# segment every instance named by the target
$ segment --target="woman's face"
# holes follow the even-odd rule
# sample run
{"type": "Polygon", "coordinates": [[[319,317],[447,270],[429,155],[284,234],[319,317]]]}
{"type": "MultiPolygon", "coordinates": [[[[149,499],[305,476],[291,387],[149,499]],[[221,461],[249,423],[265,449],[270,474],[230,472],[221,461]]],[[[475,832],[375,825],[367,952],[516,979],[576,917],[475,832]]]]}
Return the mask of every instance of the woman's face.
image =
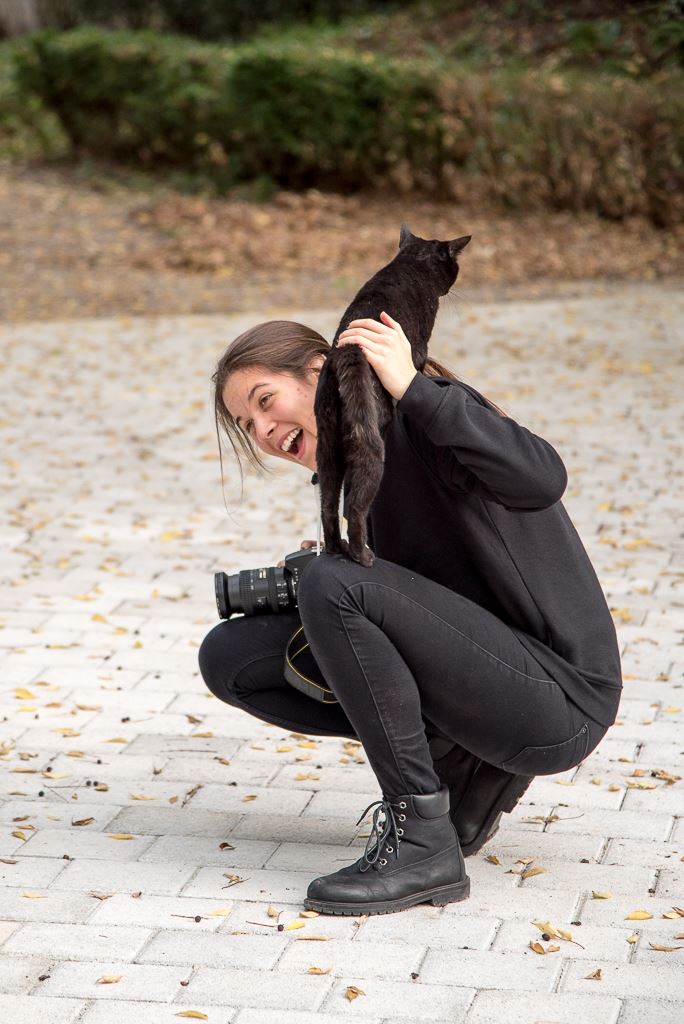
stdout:
{"type": "MultiPolygon", "coordinates": [[[[247,433],[262,452],[302,465],[312,471],[316,470],[316,452],[317,430],[313,407],[318,375],[311,370],[307,382],[301,382],[284,374],[275,374],[260,368],[235,370],[227,379],[222,395],[225,406],[241,428],[247,433]],[[296,429],[298,432],[293,445],[286,451],[283,446],[296,429]]],[[[312,362],[312,367],[320,368],[324,361],[324,355],[317,355],[312,362]]]]}

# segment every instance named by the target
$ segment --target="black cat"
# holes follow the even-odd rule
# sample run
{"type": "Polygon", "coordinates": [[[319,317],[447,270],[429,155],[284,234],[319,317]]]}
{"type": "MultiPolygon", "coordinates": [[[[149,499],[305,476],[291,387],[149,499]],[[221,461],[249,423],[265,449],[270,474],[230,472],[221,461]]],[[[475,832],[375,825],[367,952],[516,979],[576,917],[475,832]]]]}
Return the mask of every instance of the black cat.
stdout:
{"type": "Polygon", "coordinates": [[[351,321],[362,318],[378,319],[384,310],[400,323],[411,345],[414,367],[421,372],[426,364],[428,344],[438,309],[440,296],[447,294],[459,274],[458,257],[472,236],[464,236],[451,241],[427,240],[414,236],[404,223],[401,229],[398,255],[361,288],[341,319],[329,353],[321,369],[314,402],[317,431],[316,464],[320,487],[322,524],[325,552],[344,555],[367,567],[373,564],[374,554],[367,545],[367,515],[380,484],[384,467],[384,438],[393,414],[393,402],[361,349],[353,344],[337,347],[337,338],[351,321]],[[339,499],[345,476],[348,480],[348,542],[341,538],[339,519],[339,499]]]}

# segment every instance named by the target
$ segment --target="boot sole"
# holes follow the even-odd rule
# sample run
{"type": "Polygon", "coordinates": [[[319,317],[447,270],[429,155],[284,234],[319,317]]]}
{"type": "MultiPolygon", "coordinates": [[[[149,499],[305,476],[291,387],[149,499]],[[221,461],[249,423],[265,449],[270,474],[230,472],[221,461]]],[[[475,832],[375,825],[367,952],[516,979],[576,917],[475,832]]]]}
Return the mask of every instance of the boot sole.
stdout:
{"type": "Polygon", "coordinates": [[[461,850],[464,857],[471,856],[480,850],[498,831],[502,813],[510,813],[533,780],[533,777],[518,777],[518,781],[512,780],[503,792],[485,820],[477,836],[468,844],[461,843],[461,850]]]}
{"type": "Polygon", "coordinates": [[[410,895],[400,899],[391,901],[349,904],[305,898],[303,902],[306,909],[328,914],[350,916],[384,914],[402,910],[421,903],[427,902],[434,906],[443,906],[449,903],[467,899],[470,894],[470,879],[467,875],[461,882],[452,885],[439,887],[410,895]]]}

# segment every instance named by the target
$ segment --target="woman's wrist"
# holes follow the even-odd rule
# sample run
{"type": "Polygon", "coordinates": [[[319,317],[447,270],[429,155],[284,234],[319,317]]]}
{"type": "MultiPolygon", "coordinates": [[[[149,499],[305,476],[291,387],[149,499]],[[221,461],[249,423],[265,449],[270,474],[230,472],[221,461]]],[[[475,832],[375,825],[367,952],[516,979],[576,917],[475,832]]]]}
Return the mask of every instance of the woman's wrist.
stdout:
{"type": "Polygon", "coordinates": [[[398,402],[402,399],[416,375],[419,372],[414,368],[412,373],[401,382],[398,385],[391,393],[393,398],[398,402]]]}

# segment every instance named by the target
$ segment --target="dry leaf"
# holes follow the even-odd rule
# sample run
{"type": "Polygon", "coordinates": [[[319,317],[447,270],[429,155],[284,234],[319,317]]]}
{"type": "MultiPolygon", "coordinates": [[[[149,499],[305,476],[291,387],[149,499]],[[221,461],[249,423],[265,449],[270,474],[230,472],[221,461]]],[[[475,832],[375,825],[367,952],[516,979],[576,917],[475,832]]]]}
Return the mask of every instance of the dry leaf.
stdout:
{"type": "Polygon", "coordinates": [[[608,891],[604,892],[600,892],[592,891],[592,899],[608,899],[612,898],[612,892],[608,891]]]}
{"type": "Polygon", "coordinates": [[[229,908],[224,908],[215,910],[207,913],[205,916],[219,916],[226,917],[231,915],[233,907],[229,908]]]}
{"type": "Polygon", "coordinates": [[[47,898],[47,896],[43,894],[38,894],[29,892],[25,892],[21,895],[25,898],[32,899],[40,899],[47,898]]]}
{"type": "Polygon", "coordinates": [[[641,910],[636,910],[629,913],[623,920],[643,920],[652,919],[653,915],[647,911],[641,910]]]}
{"type": "Polygon", "coordinates": [[[539,866],[528,869],[521,874],[521,877],[524,881],[528,878],[542,873],[546,873],[546,869],[540,866],[539,866]]]}
{"type": "Polygon", "coordinates": [[[360,995],[366,995],[365,991],[355,986],[352,985],[347,987],[344,994],[349,1001],[352,1001],[360,995]]]}
{"type": "Polygon", "coordinates": [[[194,1010],[187,1010],[178,1012],[173,1015],[184,1017],[203,1020],[208,1020],[208,1016],[200,1011],[194,1010]]]}
{"type": "Polygon", "coordinates": [[[109,834],[109,838],[117,840],[132,840],[135,838],[132,834],[109,834]]]}
{"type": "Polygon", "coordinates": [[[492,854],[485,857],[486,861],[496,865],[501,865],[501,863],[496,855],[492,854]]]}
{"type": "Polygon", "coordinates": [[[329,936],[317,935],[303,935],[296,938],[301,941],[327,941],[331,938],[329,936]]]}
{"type": "Polygon", "coordinates": [[[317,967],[311,967],[307,969],[307,973],[317,975],[324,975],[329,974],[332,968],[330,967],[324,969],[317,967]]]}
{"type": "Polygon", "coordinates": [[[673,951],[684,948],[684,946],[667,946],[656,944],[652,942],[649,942],[649,946],[653,949],[659,951],[673,951]]]}
{"type": "Polygon", "coordinates": [[[300,920],[294,919],[286,924],[284,927],[284,930],[293,930],[305,927],[305,922],[300,920]]]}
{"type": "Polygon", "coordinates": [[[602,980],[602,969],[597,969],[589,975],[585,976],[585,980],[602,980]]]}
{"type": "Polygon", "coordinates": [[[109,984],[116,983],[121,980],[121,976],[105,975],[98,979],[96,983],[99,984],[109,984]]]}
{"type": "Polygon", "coordinates": [[[320,916],[320,912],[315,911],[311,910],[300,911],[300,917],[310,918],[314,918],[320,916]]]}
{"type": "Polygon", "coordinates": [[[267,915],[272,918],[274,917],[277,918],[283,911],[278,911],[271,905],[269,905],[266,911],[267,915]]]}

